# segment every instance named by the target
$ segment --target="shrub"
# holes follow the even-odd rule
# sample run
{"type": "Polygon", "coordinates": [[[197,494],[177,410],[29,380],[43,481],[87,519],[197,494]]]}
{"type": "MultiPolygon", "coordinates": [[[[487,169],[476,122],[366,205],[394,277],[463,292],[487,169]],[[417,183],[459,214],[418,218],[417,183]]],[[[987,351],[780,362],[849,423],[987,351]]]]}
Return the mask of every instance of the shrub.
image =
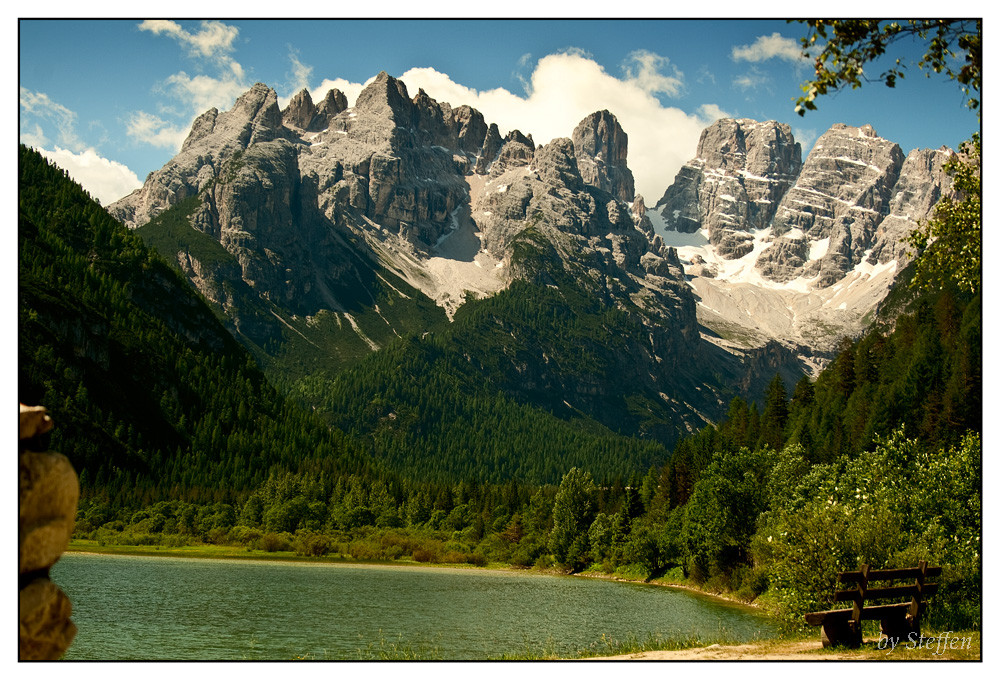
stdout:
{"type": "Polygon", "coordinates": [[[274,532],[268,532],[263,534],[259,540],[259,548],[264,551],[269,552],[288,551],[291,547],[286,534],[274,532]]]}
{"type": "Polygon", "coordinates": [[[464,563],[467,561],[467,555],[468,554],[452,550],[445,553],[441,558],[441,562],[453,564],[464,563]]]}
{"type": "Polygon", "coordinates": [[[296,554],[300,555],[316,557],[327,555],[331,551],[332,543],[329,537],[323,534],[314,532],[301,532],[295,536],[294,547],[296,554]]]}
{"type": "Polygon", "coordinates": [[[207,533],[206,542],[217,545],[224,545],[227,541],[228,531],[220,527],[212,527],[207,533]]]}

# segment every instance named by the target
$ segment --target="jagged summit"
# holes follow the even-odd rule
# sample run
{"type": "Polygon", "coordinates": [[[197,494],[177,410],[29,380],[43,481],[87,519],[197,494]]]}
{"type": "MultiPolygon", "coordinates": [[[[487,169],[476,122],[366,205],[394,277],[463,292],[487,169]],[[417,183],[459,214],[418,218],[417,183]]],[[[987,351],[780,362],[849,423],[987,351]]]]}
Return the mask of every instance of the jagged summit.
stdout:
{"type": "Polygon", "coordinates": [[[910,256],[902,240],[921,219],[926,219],[949,183],[940,168],[950,151],[914,150],[905,161],[899,146],[878,136],[870,125],[855,127],[837,123],[817,141],[805,162],[787,124],[724,119],[704,130],[696,158],[684,165],[650,216],[659,234],[679,247],[688,274],[701,299],[699,319],[731,336],[736,328],[746,344],[774,338],[828,352],[840,337],[861,332],[866,314],[879,303],[910,256]]]}
{"type": "Polygon", "coordinates": [[[631,203],[635,195],[633,174],[627,165],[628,137],[613,114],[605,109],[589,115],[573,130],[572,139],[581,175],[588,184],[603,189],[620,200],[631,203]]]}
{"type": "MultiPolygon", "coordinates": [[[[272,277],[266,274],[290,250],[298,249],[319,256],[314,247],[286,237],[283,248],[260,247],[262,225],[291,221],[291,216],[279,217],[284,201],[268,204],[271,215],[246,215],[224,186],[251,175],[263,185],[286,186],[299,219],[288,231],[299,236],[310,233],[312,223],[326,222],[341,230],[361,234],[393,270],[452,310],[462,298],[461,286],[483,295],[507,285],[510,270],[505,268],[501,231],[524,228],[508,220],[496,229],[478,200],[508,172],[553,172],[551,183],[578,192],[584,184],[611,194],[596,201],[588,196],[575,222],[562,225],[572,231],[593,218],[594,206],[633,226],[625,201],[632,200],[634,183],[627,162],[627,137],[611,112],[601,110],[584,119],[568,139],[543,152],[539,165],[532,136],[513,129],[505,137],[474,108],[439,103],[420,89],[412,99],[404,83],[383,71],[362,90],[352,108],[340,92],[332,89],[318,107],[307,90],[299,91],[280,112],[275,91],[258,83],[240,97],[228,113],[211,109],[197,119],[179,155],[150,175],[143,187],[109,208],[128,225],[136,228],[189,196],[202,195],[207,201],[193,220],[195,228],[216,238],[240,259],[243,279],[253,287],[272,277]],[[440,280],[442,260],[450,260],[446,284],[440,280]],[[608,200],[623,202],[608,210],[608,200]],[[282,178],[269,176],[278,169],[282,178]],[[483,245],[492,237],[492,249],[483,245]],[[267,159],[266,168],[255,161],[267,159]],[[455,243],[464,243],[456,254],[455,243]]],[[[316,285],[304,282],[295,285],[302,262],[296,262],[289,276],[275,272],[273,286],[300,290],[292,297],[315,296],[316,285]]],[[[270,299],[289,297],[271,289],[270,299]]],[[[306,273],[306,282],[316,278],[316,273],[306,273]]]]}

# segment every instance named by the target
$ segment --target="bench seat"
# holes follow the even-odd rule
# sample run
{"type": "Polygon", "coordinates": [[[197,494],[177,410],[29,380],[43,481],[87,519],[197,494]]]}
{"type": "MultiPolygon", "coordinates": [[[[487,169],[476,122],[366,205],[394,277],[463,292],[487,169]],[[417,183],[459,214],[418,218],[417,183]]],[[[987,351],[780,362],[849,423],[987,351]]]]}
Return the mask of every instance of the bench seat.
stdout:
{"type": "MultiPolygon", "coordinates": [[[[911,604],[905,603],[870,606],[865,606],[861,612],[861,620],[881,620],[906,615],[909,611],[911,604]]],[[[806,623],[810,625],[821,625],[828,621],[847,621],[852,619],[853,609],[840,609],[808,613],[805,616],[806,623]]]]}

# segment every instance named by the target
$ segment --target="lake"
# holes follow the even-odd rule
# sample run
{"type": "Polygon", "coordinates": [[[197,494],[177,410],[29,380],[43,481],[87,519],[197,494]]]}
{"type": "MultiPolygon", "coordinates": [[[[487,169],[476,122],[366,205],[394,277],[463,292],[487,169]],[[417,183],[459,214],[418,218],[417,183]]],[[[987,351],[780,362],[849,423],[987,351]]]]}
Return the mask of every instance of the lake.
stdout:
{"type": "Polygon", "coordinates": [[[78,633],[65,658],[69,660],[317,660],[386,658],[489,659],[500,655],[551,652],[569,656],[591,645],[603,650],[602,635],[615,640],[686,639],[692,636],[746,640],[773,635],[777,629],[765,616],[749,608],[672,588],[587,578],[470,569],[295,563],[66,553],[52,569],[52,580],[70,596],[78,633]]]}

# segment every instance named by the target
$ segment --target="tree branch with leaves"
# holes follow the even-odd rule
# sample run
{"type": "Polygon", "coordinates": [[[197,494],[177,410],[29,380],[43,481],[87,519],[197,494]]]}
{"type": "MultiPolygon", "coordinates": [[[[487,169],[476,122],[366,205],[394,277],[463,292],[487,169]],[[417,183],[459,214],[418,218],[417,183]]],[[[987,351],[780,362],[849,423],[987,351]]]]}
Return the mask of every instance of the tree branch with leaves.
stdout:
{"type": "MultiPolygon", "coordinates": [[[[796,111],[800,116],[817,108],[816,98],[848,86],[855,90],[867,82],[882,82],[890,88],[905,76],[907,65],[901,57],[896,58],[893,65],[873,79],[864,71],[867,65],[885,56],[907,39],[924,41],[926,45],[918,66],[929,77],[931,72],[945,75],[958,83],[966,97],[966,107],[979,111],[982,58],[982,19],[932,19],[897,21],[852,19],[847,20],[803,20],[810,30],[800,41],[807,58],[816,53],[814,78],[803,84],[804,95],[796,99],[796,111]]],[[[913,231],[905,241],[917,250],[917,271],[913,284],[926,288],[940,287],[950,280],[963,290],[975,294],[981,287],[981,140],[978,132],[961,145],[960,153],[945,164],[944,169],[953,179],[953,193],[939,201],[930,220],[913,231]]]]}
{"type": "Polygon", "coordinates": [[[894,65],[872,79],[865,71],[865,66],[880,58],[905,39],[926,41],[926,51],[917,66],[929,76],[931,72],[942,74],[958,82],[968,98],[966,104],[971,109],[978,109],[981,84],[982,43],[980,19],[944,19],[897,21],[850,19],[846,20],[803,20],[809,27],[808,35],[800,40],[806,57],[814,58],[815,77],[801,86],[805,94],[796,100],[796,112],[801,116],[808,110],[816,110],[816,97],[847,87],[857,89],[867,82],[882,82],[889,88],[895,87],[897,80],[903,79],[908,65],[901,57],[895,59],[894,65]]]}

